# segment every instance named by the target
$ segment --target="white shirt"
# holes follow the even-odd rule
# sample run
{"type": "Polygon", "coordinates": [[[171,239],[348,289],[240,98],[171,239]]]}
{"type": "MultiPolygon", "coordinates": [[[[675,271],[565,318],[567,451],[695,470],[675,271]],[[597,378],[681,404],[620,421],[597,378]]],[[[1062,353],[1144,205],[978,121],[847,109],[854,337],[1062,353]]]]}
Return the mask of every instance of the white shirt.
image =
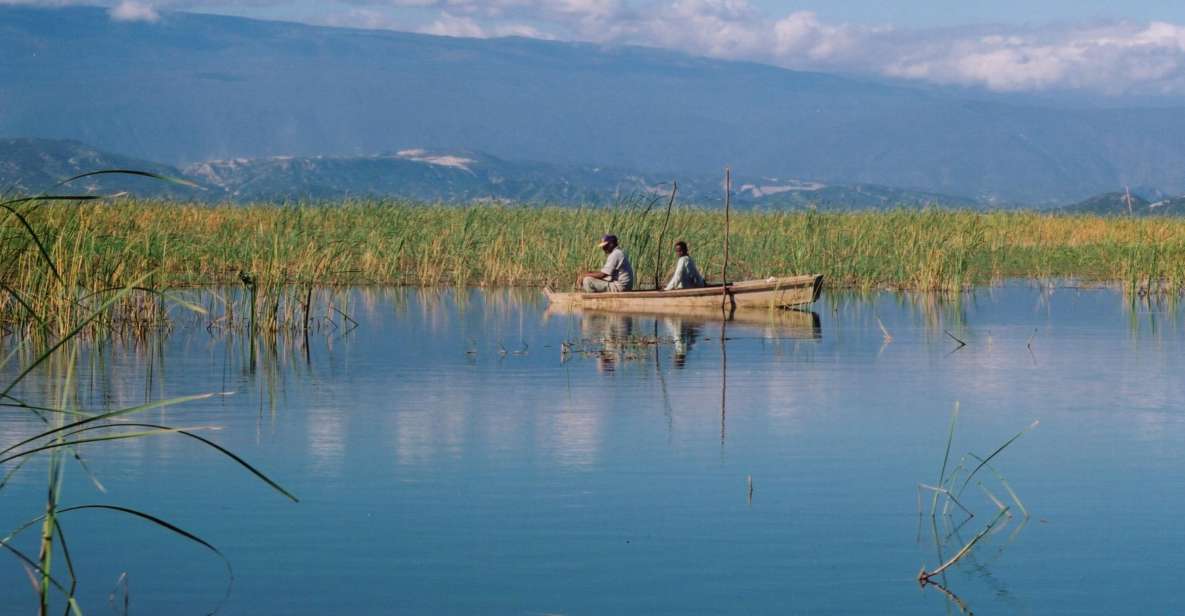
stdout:
{"type": "Polygon", "coordinates": [[[704,280],[691,257],[685,255],[678,259],[674,273],[666,285],[665,290],[671,290],[683,288],[697,288],[705,285],[704,280]]]}

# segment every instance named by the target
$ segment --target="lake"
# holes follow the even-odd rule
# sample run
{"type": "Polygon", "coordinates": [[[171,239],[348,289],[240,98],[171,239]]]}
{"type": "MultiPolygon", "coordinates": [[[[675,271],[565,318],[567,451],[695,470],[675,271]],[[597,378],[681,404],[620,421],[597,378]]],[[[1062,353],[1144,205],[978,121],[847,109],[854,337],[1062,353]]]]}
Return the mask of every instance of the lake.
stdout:
{"type": "MultiPolygon", "coordinates": [[[[536,291],[358,289],[348,292],[350,317],[320,324],[306,355],[299,339],[258,340],[253,363],[247,340],[184,323],[167,335],[118,341],[91,349],[78,362],[79,395],[89,408],[110,408],[188,394],[231,393],[147,413],[138,420],[219,430],[201,432],[263,470],[301,499],[293,504],[222,456],[189,438],[170,436],[85,445],[82,451],[104,494],[72,460],[67,469],[63,504],[113,503],[158,515],[219,547],[233,566],[233,587],[221,614],[769,614],[1059,614],[1180,613],[1185,529],[1178,520],[1185,503],[1185,311],[1172,304],[1130,301],[1116,291],[1013,283],[952,298],[886,293],[858,297],[826,293],[811,311],[729,322],[634,315],[549,313],[536,291]],[[976,515],[969,520],[954,504],[930,517],[932,493],[917,486],[939,482],[953,408],[960,407],[946,473],[972,465],[1039,420],[971,480],[959,501],[976,515]],[[919,588],[918,569],[932,570],[983,531],[983,538],[933,586],[919,588]]],[[[212,553],[143,520],[93,509],[62,515],[84,608],[102,614],[127,591],[132,613],[203,614],[219,606],[226,591],[227,569],[212,553]]],[[[20,469],[1,493],[0,523],[10,529],[44,510],[47,465],[42,457],[20,469]]],[[[7,614],[35,612],[36,599],[19,559],[0,559],[0,602],[7,614]]],[[[39,427],[26,410],[0,410],[0,438],[6,446],[39,427]]],[[[20,386],[18,398],[47,401],[62,374],[43,369],[20,386]]],[[[35,556],[39,526],[23,534],[17,544],[35,556]]]]}

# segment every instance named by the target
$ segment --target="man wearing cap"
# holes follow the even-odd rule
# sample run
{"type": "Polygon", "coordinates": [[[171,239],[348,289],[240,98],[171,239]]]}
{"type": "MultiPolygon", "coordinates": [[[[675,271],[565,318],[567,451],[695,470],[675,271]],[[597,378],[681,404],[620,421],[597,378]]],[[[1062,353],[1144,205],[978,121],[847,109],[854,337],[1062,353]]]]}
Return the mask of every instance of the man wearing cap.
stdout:
{"type": "Polygon", "coordinates": [[[628,291],[632,289],[634,273],[627,255],[618,245],[618,239],[614,234],[604,235],[599,245],[607,255],[605,262],[600,271],[586,272],[578,278],[577,283],[586,293],[615,292],[628,291]]]}

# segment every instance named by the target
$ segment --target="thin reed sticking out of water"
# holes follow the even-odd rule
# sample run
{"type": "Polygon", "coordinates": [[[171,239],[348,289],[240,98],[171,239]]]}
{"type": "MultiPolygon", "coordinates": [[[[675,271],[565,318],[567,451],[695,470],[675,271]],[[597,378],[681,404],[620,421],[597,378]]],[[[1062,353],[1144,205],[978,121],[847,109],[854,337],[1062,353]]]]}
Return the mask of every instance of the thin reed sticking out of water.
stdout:
{"type": "MultiPolygon", "coordinates": [[[[949,558],[943,558],[941,547],[944,541],[938,537],[937,518],[941,517],[945,521],[950,520],[950,508],[952,504],[964,512],[966,517],[959,525],[965,524],[975,517],[975,513],[966,503],[962,493],[980,470],[987,468],[1013,500],[1025,519],[1029,518],[1029,513],[1016,493],[1000,471],[988,463],[994,459],[1023,435],[1038,425],[1036,421],[1006,441],[987,456],[982,458],[970,452],[948,473],[951,452],[960,406],[957,401],[951,415],[943,459],[936,485],[918,484],[918,511],[920,524],[923,513],[921,505],[921,491],[928,491],[932,493],[929,513],[935,530],[935,542],[939,552],[939,564],[931,571],[923,564],[918,573],[917,581],[923,588],[929,585],[938,586],[948,596],[954,596],[945,585],[938,581],[945,572],[971,553],[982,541],[1008,523],[1013,517],[1011,507],[1005,504],[981,482],[976,483],[997,512],[989,522],[949,558]],[[966,476],[962,477],[967,457],[979,462],[966,476]],[[938,505],[941,498],[944,502],[940,514],[938,505]]],[[[962,611],[969,612],[965,605],[956,599],[962,611]]],[[[958,527],[947,536],[956,536],[958,527]]]]}

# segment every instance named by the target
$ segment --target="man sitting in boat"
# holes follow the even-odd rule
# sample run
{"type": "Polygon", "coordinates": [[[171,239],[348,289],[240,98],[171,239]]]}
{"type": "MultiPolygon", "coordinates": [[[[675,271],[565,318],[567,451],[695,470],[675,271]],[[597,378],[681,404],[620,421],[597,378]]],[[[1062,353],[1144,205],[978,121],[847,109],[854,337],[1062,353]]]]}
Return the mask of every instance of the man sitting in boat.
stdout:
{"type": "Polygon", "coordinates": [[[614,234],[604,235],[599,245],[607,255],[605,262],[600,271],[588,272],[581,275],[576,283],[587,293],[614,292],[630,291],[633,285],[634,273],[627,255],[618,245],[618,239],[614,234]]]}
{"type": "Polygon", "coordinates": [[[675,243],[675,252],[678,257],[674,273],[665,287],[665,290],[670,290],[688,288],[697,288],[705,286],[705,281],[689,254],[686,242],[681,240],[675,243]]]}

